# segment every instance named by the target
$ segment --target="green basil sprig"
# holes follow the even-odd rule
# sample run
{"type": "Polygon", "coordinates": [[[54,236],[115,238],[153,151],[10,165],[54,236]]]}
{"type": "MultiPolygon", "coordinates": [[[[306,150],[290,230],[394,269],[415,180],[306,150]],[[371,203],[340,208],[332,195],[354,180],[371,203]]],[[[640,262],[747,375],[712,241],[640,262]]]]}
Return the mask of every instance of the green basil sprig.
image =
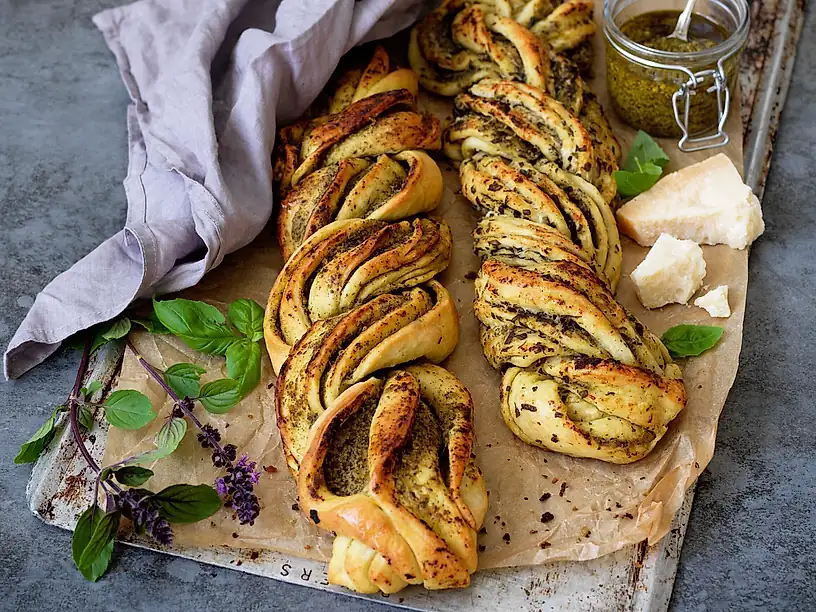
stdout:
{"type": "Polygon", "coordinates": [[[113,549],[116,532],[118,528],[120,517],[119,513],[106,514],[95,504],[82,513],[75,528],[72,540],[72,557],[76,566],[87,580],[96,581],[104,574],[109,564],[113,549]]]}
{"type": "Polygon", "coordinates": [[[665,167],[670,161],[667,155],[649,135],[641,130],[637,135],[631,147],[621,170],[613,172],[616,181],[619,195],[624,198],[631,198],[651,188],[660,178],[665,167]]]}
{"type": "Polygon", "coordinates": [[[143,484],[154,475],[153,471],[144,467],[126,465],[111,471],[111,473],[119,484],[131,487],[139,486],[143,484]]]}
{"type": "Polygon", "coordinates": [[[66,410],[66,406],[57,406],[49,417],[25,443],[21,446],[20,450],[14,460],[15,464],[33,463],[47,447],[56,435],[56,420],[58,415],[62,412],[66,410]]]}
{"type": "MultiPolygon", "coordinates": [[[[230,303],[226,317],[216,308],[203,302],[183,299],[154,301],[154,312],[157,319],[169,332],[178,337],[192,348],[208,354],[225,356],[228,376],[238,382],[239,399],[247,394],[260,381],[261,361],[261,347],[259,343],[263,338],[263,308],[252,300],[240,299],[230,303]]],[[[186,378],[192,378],[192,372],[185,371],[186,378]]]]}
{"type": "Polygon", "coordinates": [[[683,324],[671,328],[663,334],[662,341],[673,358],[697,356],[715,346],[723,334],[723,327],[683,324]]]}
{"type": "MultiPolygon", "coordinates": [[[[76,566],[87,580],[96,581],[104,574],[109,565],[123,511],[118,509],[105,513],[95,503],[80,515],[72,537],[72,557],[76,566]]],[[[214,488],[207,485],[178,484],[169,486],[157,493],[144,489],[135,489],[141,495],[140,506],[155,508],[160,516],[170,524],[191,523],[196,522],[212,516],[221,506],[221,500],[214,488]]],[[[153,475],[152,471],[141,468],[130,467],[102,471],[101,478],[103,482],[113,476],[123,485],[127,480],[136,486],[143,483],[153,475]]]]}
{"type": "MultiPolygon", "coordinates": [[[[62,413],[68,411],[68,406],[60,405],[55,408],[49,417],[31,437],[23,444],[14,460],[16,464],[34,463],[54,438],[58,430],[57,418],[62,413]]],[[[89,431],[93,426],[93,414],[88,405],[80,405],[77,417],[79,425],[89,431]]],[[[102,382],[95,380],[80,389],[80,396],[83,402],[89,402],[90,398],[102,388],[102,382]]]]}
{"type": "Polygon", "coordinates": [[[197,485],[180,484],[169,486],[151,497],[152,501],[157,504],[160,514],[169,522],[175,524],[196,522],[212,515],[220,508],[222,501],[215,489],[207,485],[197,485]]]}
{"type": "Polygon", "coordinates": [[[187,428],[187,422],[184,418],[178,417],[173,417],[166,422],[155,436],[154,441],[156,448],[131,457],[120,463],[120,465],[140,465],[151,464],[170,455],[175,452],[186,434],[187,428]]]}
{"type": "Polygon", "coordinates": [[[110,395],[104,403],[106,419],[110,424],[120,428],[133,430],[142,428],[150,422],[157,416],[148,397],[140,392],[133,390],[117,390],[110,395]]]}
{"type": "Polygon", "coordinates": [[[217,355],[224,355],[231,344],[240,337],[236,331],[226,324],[226,318],[217,308],[204,302],[180,299],[153,301],[154,311],[159,321],[174,335],[178,337],[192,348],[206,354],[217,355]]]}
{"type": "MultiPolygon", "coordinates": [[[[209,413],[222,414],[228,411],[260,381],[262,336],[264,310],[252,300],[238,300],[229,305],[227,316],[205,302],[177,299],[154,303],[154,311],[145,318],[122,317],[77,334],[66,342],[67,346],[82,348],[83,354],[73,391],[66,404],[56,407],[47,420],[21,448],[14,462],[27,463],[35,461],[52,441],[63,421],[69,421],[76,436],[77,425],[89,429],[94,425],[93,408],[102,408],[109,424],[126,429],[141,429],[157,417],[148,397],[138,391],[125,389],[115,391],[101,404],[90,399],[102,389],[101,381],[93,381],[86,387],[79,386],[87,371],[89,354],[106,343],[126,337],[136,324],[155,334],[174,334],[194,349],[208,354],[225,356],[229,377],[200,384],[205,369],[196,364],[178,363],[162,372],[144,359],[131,344],[131,349],[140,363],[154,380],[164,385],[175,403],[173,411],[155,436],[155,448],[132,456],[107,467],[101,467],[86,454],[87,463],[97,474],[93,505],[80,515],[72,541],[72,558],[85,579],[97,581],[108,568],[121,518],[126,517],[133,522],[137,533],[147,534],[160,544],[170,545],[173,538],[170,523],[193,523],[213,515],[223,505],[219,492],[207,485],[176,484],[157,493],[141,488],[155,473],[144,464],[152,464],[176,451],[185,437],[189,417],[212,450],[213,465],[226,470],[241,469],[254,484],[258,474],[245,456],[235,465],[236,447],[231,444],[220,447],[220,432],[210,424],[204,425],[193,415],[194,403],[199,402],[209,413]],[[96,504],[100,490],[104,493],[106,512],[96,504]],[[70,412],[70,419],[57,419],[65,411],[70,412]]],[[[259,511],[258,501],[249,484],[243,517],[239,512],[240,522],[252,524],[259,511]]],[[[218,479],[228,493],[231,486],[218,479]]]]}
{"type": "Polygon", "coordinates": [[[178,363],[169,367],[164,373],[164,380],[173,391],[183,398],[185,397],[194,398],[198,396],[200,392],[200,376],[207,371],[199,365],[188,363],[178,363]]]}

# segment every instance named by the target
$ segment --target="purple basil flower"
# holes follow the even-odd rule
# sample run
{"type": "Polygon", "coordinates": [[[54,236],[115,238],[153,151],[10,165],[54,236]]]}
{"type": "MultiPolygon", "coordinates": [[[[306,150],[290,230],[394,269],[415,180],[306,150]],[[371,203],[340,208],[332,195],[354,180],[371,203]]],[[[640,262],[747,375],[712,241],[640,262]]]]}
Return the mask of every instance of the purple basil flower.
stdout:
{"type": "Polygon", "coordinates": [[[227,475],[217,479],[215,483],[217,492],[224,500],[224,505],[233,508],[240,523],[253,525],[260,512],[260,506],[258,498],[254,491],[254,486],[258,481],[261,472],[256,471],[256,462],[250,462],[247,455],[243,455],[236,464],[226,468],[227,475]]]}
{"type": "Polygon", "coordinates": [[[236,464],[237,448],[233,443],[220,446],[221,435],[218,429],[208,424],[200,426],[198,440],[202,447],[212,449],[211,459],[214,466],[218,468],[223,468],[227,472],[226,476],[215,478],[215,487],[225,506],[233,509],[240,523],[253,525],[260,512],[260,504],[257,496],[254,492],[254,485],[258,483],[260,474],[256,469],[256,462],[251,462],[247,455],[242,455],[236,464]]]}
{"type": "Polygon", "coordinates": [[[166,545],[172,544],[173,536],[170,524],[160,516],[158,508],[150,498],[150,493],[137,489],[127,489],[117,496],[117,507],[126,516],[131,519],[137,528],[141,528],[158,543],[166,545]]]}
{"type": "Polygon", "coordinates": [[[172,530],[168,521],[160,517],[159,519],[146,526],[146,531],[156,542],[168,546],[173,544],[173,535],[172,530]]]}
{"type": "Polygon", "coordinates": [[[201,433],[198,434],[197,438],[199,443],[205,448],[215,447],[215,444],[221,440],[221,434],[216,428],[208,424],[202,425],[201,433]]]}
{"type": "Polygon", "coordinates": [[[215,467],[221,468],[229,466],[235,459],[237,455],[237,448],[231,444],[227,444],[221,449],[216,446],[213,451],[212,456],[212,461],[215,467]]]}
{"type": "Polygon", "coordinates": [[[215,480],[215,487],[217,492],[219,496],[223,498],[227,495],[228,489],[223,477],[220,477],[215,480]]]}

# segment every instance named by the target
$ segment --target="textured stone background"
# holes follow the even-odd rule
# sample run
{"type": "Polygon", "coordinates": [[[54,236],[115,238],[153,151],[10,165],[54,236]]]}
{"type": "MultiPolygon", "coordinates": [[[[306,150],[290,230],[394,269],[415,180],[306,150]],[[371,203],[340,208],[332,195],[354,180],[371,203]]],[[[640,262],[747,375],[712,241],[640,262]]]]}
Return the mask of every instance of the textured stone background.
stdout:
{"type": "MultiPolygon", "coordinates": [[[[816,484],[813,437],[816,420],[816,378],[812,371],[816,332],[816,279],[814,275],[816,215],[816,72],[816,13],[810,5],[763,206],[768,230],[752,250],[750,283],[741,368],[722,418],[716,455],[700,481],[672,600],[672,610],[814,610],[813,591],[816,586],[814,503],[816,484]]],[[[126,166],[125,107],[128,101],[111,56],[89,19],[94,13],[123,0],[0,0],[0,343],[4,348],[41,287],[123,225],[126,201],[121,185],[126,166]]],[[[71,565],[69,533],[43,525],[27,511],[24,490],[30,469],[11,464],[18,447],[66,395],[73,381],[77,356],[59,354],[20,380],[1,384],[0,418],[0,610],[70,609],[155,611],[176,609],[297,610],[382,610],[386,607],[138,550],[116,553],[111,573],[97,584],[86,583],[71,565]]]]}

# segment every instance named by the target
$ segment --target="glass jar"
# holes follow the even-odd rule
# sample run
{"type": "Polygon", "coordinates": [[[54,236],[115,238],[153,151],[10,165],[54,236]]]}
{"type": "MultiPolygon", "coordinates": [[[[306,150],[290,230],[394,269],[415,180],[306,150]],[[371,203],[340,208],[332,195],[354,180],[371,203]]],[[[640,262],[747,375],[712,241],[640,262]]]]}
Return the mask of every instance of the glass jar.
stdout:
{"type": "Polygon", "coordinates": [[[746,42],[749,28],[749,10],[746,0],[696,0],[694,11],[722,29],[727,35],[723,41],[702,50],[687,52],[657,50],[635,42],[624,34],[621,28],[628,20],[640,15],[661,11],[681,11],[685,4],[684,0],[606,0],[603,26],[606,44],[607,85],[614,109],[625,122],[654,136],[680,137],[679,148],[686,152],[723,146],[730,140],[724,129],[729,110],[731,92],[735,91],[740,56],[746,42]]]}

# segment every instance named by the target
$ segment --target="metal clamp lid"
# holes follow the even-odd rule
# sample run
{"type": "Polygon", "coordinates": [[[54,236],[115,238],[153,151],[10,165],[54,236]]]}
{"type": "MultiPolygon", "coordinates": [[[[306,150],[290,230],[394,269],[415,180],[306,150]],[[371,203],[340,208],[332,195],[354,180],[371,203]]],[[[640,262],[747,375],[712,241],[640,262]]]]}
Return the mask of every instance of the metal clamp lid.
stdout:
{"type": "Polygon", "coordinates": [[[678,144],[680,151],[691,152],[720,147],[726,145],[731,139],[724,129],[728,116],[730,104],[730,92],[723,64],[723,57],[717,62],[717,68],[705,70],[694,73],[684,67],[676,66],[672,68],[681,70],[687,74],[689,78],[672,96],[673,109],[675,120],[683,135],[678,144]],[[689,112],[691,104],[691,96],[695,94],[697,88],[705,83],[710,76],[714,83],[705,90],[708,93],[716,92],[718,109],[718,119],[715,133],[702,136],[691,136],[689,129],[689,112]]]}

